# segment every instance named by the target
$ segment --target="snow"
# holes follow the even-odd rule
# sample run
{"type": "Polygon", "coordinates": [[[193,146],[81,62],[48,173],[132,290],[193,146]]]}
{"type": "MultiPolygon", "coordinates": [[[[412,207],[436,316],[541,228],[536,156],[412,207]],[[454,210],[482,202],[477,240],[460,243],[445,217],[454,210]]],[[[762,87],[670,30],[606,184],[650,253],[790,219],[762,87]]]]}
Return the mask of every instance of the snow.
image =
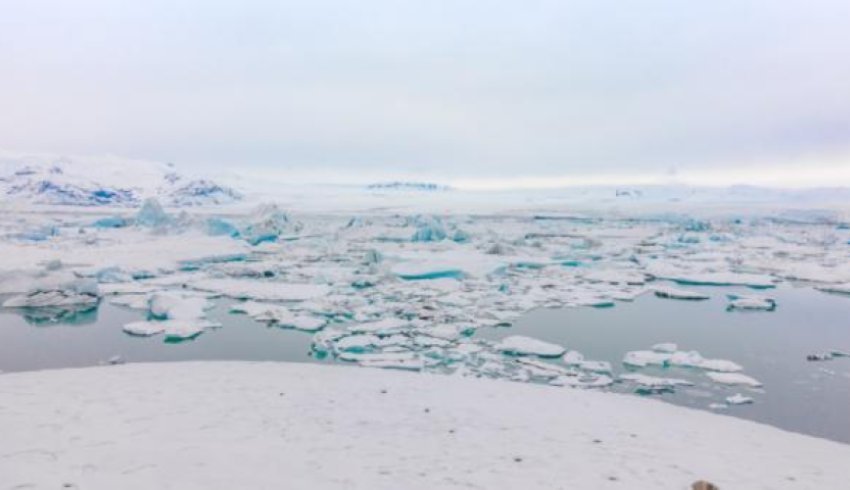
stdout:
{"type": "Polygon", "coordinates": [[[495,346],[496,350],[509,354],[516,355],[535,355],[541,357],[559,357],[567,351],[562,346],[525,336],[513,335],[504,338],[495,346]]]}
{"type": "Polygon", "coordinates": [[[0,375],[0,434],[0,472],[5,486],[27,488],[145,489],[292,488],[423,488],[687,488],[698,479],[708,480],[722,488],[843,488],[850,475],[850,447],[745,421],[629,396],[539,386],[380,370],[296,364],[218,362],[113,366],[0,375]]]}

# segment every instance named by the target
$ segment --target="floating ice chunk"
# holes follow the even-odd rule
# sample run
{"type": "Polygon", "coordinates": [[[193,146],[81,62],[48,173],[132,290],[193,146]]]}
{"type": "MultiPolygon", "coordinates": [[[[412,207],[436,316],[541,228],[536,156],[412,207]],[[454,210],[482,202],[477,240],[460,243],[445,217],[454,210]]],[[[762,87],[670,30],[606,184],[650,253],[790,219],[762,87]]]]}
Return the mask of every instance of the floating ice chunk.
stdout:
{"type": "Polygon", "coordinates": [[[715,272],[693,273],[668,268],[668,267],[656,264],[652,264],[647,268],[647,272],[654,278],[668,280],[684,285],[727,286],[745,286],[762,289],[775,287],[775,282],[774,278],[768,275],[722,272],[715,272]]]}
{"type": "Polygon", "coordinates": [[[165,320],[163,321],[141,321],[129,323],[123,326],[123,331],[130,335],[139,336],[150,336],[164,333],[166,341],[175,341],[191,339],[196,337],[202,333],[205,329],[216,326],[214,323],[203,320],[165,320]]]}
{"type": "Polygon", "coordinates": [[[656,352],[666,353],[670,353],[677,352],[678,348],[677,344],[673,343],[659,343],[652,346],[650,349],[656,352]]]}
{"type": "Polygon", "coordinates": [[[579,351],[571,350],[567,352],[562,356],[562,362],[567,365],[573,366],[577,366],[581,364],[584,360],[584,356],[579,351]]]}
{"type": "Polygon", "coordinates": [[[698,351],[676,351],[670,355],[669,362],[670,365],[684,367],[692,367],[696,368],[700,367],[704,361],[704,359],[698,351]]]}
{"type": "Polygon", "coordinates": [[[355,334],[343,338],[336,341],[334,345],[335,349],[342,352],[364,352],[376,346],[381,343],[381,338],[376,335],[366,334],[355,334]]]}
{"type": "Polygon", "coordinates": [[[154,321],[139,321],[126,324],[123,327],[123,331],[131,335],[140,336],[150,336],[162,333],[165,329],[164,322],[154,321]]]}
{"type": "Polygon", "coordinates": [[[535,355],[541,357],[558,357],[564,354],[566,349],[559,345],[524,336],[515,335],[506,337],[494,347],[499,351],[507,354],[516,355],[535,355]]]}
{"type": "Polygon", "coordinates": [[[724,410],[729,408],[729,405],[725,403],[710,403],[708,406],[709,409],[714,410],[724,410]]]}
{"type": "Polygon", "coordinates": [[[56,307],[78,305],[93,305],[99,301],[99,291],[97,283],[90,279],[73,279],[68,281],[44,282],[35,286],[25,294],[9,298],[3,303],[3,307],[10,308],[31,308],[56,307]]]}
{"type": "Polygon", "coordinates": [[[114,216],[108,217],[101,218],[95,221],[92,226],[99,228],[121,228],[125,227],[129,225],[129,221],[125,218],[118,216],[114,216]]]}
{"type": "Polygon", "coordinates": [[[461,325],[451,324],[438,324],[424,331],[429,335],[446,340],[455,340],[463,336],[472,334],[474,327],[465,327],[461,325]]]}
{"type": "Polygon", "coordinates": [[[312,349],[317,352],[324,355],[331,351],[333,346],[336,341],[350,334],[349,333],[336,328],[327,328],[313,335],[312,344],[312,349]]]}
{"type": "Polygon", "coordinates": [[[280,236],[288,234],[294,235],[300,232],[302,225],[291,220],[288,215],[275,204],[262,204],[254,211],[249,223],[241,232],[242,237],[250,244],[255,246],[267,242],[272,242],[277,241],[280,236]]]}
{"type": "Polygon", "coordinates": [[[692,382],[683,379],[675,378],[667,378],[651,376],[639,373],[627,373],[619,376],[621,380],[632,382],[638,385],[637,392],[643,394],[647,394],[667,392],[674,390],[678,386],[693,386],[692,382]]]}
{"type": "Polygon", "coordinates": [[[666,366],[669,362],[671,357],[670,353],[647,351],[631,351],[626,353],[622,361],[623,364],[634,367],[645,367],[649,365],[666,366]]]}
{"type": "Polygon", "coordinates": [[[614,383],[614,379],[607,375],[603,374],[596,376],[580,376],[579,379],[580,384],[579,386],[587,388],[603,388],[611,385],[614,383]]]}
{"type": "Polygon", "coordinates": [[[561,366],[560,366],[546,362],[524,358],[517,358],[514,362],[530,370],[530,373],[534,376],[546,378],[553,378],[559,376],[575,376],[577,373],[561,366]]]}
{"type": "Polygon", "coordinates": [[[210,304],[205,298],[197,297],[187,297],[183,295],[175,293],[154,293],[149,300],[149,308],[151,316],[158,319],[185,320],[193,320],[205,317],[205,310],[209,308],[210,304]]]}
{"type": "Polygon", "coordinates": [[[776,307],[776,303],[774,299],[768,297],[751,295],[747,296],[728,295],[729,303],[726,310],[756,310],[773,311],[776,307]]]}
{"type": "Polygon", "coordinates": [[[145,294],[123,294],[121,295],[114,296],[109,299],[109,303],[120,306],[122,306],[133,309],[146,310],[149,306],[149,297],[145,294]]]}
{"type": "Polygon", "coordinates": [[[429,336],[427,335],[416,335],[412,340],[415,345],[421,347],[446,347],[452,344],[447,340],[429,336]]]}
{"type": "Polygon", "coordinates": [[[762,385],[759,381],[749,376],[740,373],[718,372],[707,372],[706,375],[713,381],[717,383],[729,385],[740,385],[752,387],[761,387],[762,385]]]}
{"type": "Polygon", "coordinates": [[[240,233],[237,227],[229,221],[222,218],[215,217],[213,218],[209,218],[206,223],[206,230],[208,235],[215,236],[222,236],[239,237],[240,233]]]}
{"type": "Polygon", "coordinates": [[[292,328],[298,330],[309,332],[314,332],[322,329],[328,322],[324,319],[306,315],[298,315],[290,312],[286,315],[278,314],[273,321],[277,326],[292,328]]]}
{"type": "Polygon", "coordinates": [[[292,328],[304,331],[317,331],[323,328],[327,322],[325,319],[307,315],[296,314],[285,306],[258,302],[249,301],[232,306],[230,311],[245,313],[259,321],[272,323],[278,326],[292,328]]]}
{"type": "Polygon", "coordinates": [[[578,367],[583,370],[588,371],[599,373],[612,373],[612,367],[610,363],[606,361],[600,361],[586,360],[588,361],[583,361],[578,364],[578,367]]]}
{"type": "Polygon", "coordinates": [[[447,238],[447,234],[442,222],[438,217],[427,217],[421,216],[416,218],[415,224],[417,228],[410,240],[414,242],[433,242],[443,240],[447,238]]]}
{"type": "Polygon", "coordinates": [[[662,298],[686,300],[705,300],[710,299],[708,295],[702,293],[691,291],[674,288],[664,287],[658,287],[654,289],[654,294],[658,297],[662,298]]]}
{"type": "Polygon", "coordinates": [[[193,339],[202,333],[206,327],[204,325],[211,326],[203,322],[179,320],[168,320],[162,323],[165,323],[164,333],[166,341],[175,341],[193,339]]]}
{"type": "Polygon", "coordinates": [[[582,274],[582,277],[591,282],[597,282],[611,284],[642,285],[646,283],[646,277],[644,273],[638,271],[622,270],[600,269],[602,270],[590,270],[582,274]]]}
{"type": "Polygon", "coordinates": [[[703,359],[701,363],[697,367],[707,370],[722,372],[738,372],[743,370],[743,367],[733,361],[721,359],[703,359]]]}
{"type": "Polygon", "coordinates": [[[197,290],[210,292],[239,299],[250,299],[270,301],[300,301],[325,296],[330,292],[330,288],[323,284],[310,284],[288,283],[229,278],[227,279],[205,279],[192,282],[188,285],[197,290]]]}
{"type": "Polygon", "coordinates": [[[739,393],[728,397],[726,397],[726,402],[730,405],[735,405],[750,404],[754,402],[753,398],[745,396],[739,393]]]}
{"type": "Polygon", "coordinates": [[[384,334],[384,335],[401,331],[408,329],[410,326],[410,322],[399,318],[390,317],[374,321],[359,324],[350,327],[349,330],[354,333],[365,333],[384,334]]]}
{"type": "Polygon", "coordinates": [[[157,228],[165,226],[171,223],[172,219],[164,210],[156,198],[150,198],[145,200],[135,219],[135,224],[138,226],[153,228],[157,228]]]}
{"type": "Polygon", "coordinates": [[[424,368],[424,361],[414,353],[410,352],[388,353],[358,353],[347,352],[340,354],[339,359],[351,362],[355,362],[364,367],[397,369],[418,371],[424,368]]]}
{"type": "Polygon", "coordinates": [[[421,268],[417,268],[411,264],[405,264],[405,267],[399,266],[395,267],[394,270],[399,278],[406,280],[429,280],[449,278],[452,279],[461,279],[465,276],[461,269],[453,268],[437,269],[421,268]]]}
{"type": "Polygon", "coordinates": [[[114,355],[107,360],[107,364],[112,365],[116,365],[125,364],[126,362],[124,358],[122,356],[118,355],[114,355]]]}

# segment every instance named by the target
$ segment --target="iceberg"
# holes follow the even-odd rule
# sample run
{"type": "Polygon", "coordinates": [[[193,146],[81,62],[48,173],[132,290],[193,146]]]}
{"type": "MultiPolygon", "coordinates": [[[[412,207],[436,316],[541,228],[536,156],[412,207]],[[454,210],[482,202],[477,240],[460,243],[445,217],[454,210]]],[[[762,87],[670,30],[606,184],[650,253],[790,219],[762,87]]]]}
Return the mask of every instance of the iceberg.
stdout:
{"type": "Polygon", "coordinates": [[[426,217],[420,216],[415,219],[414,223],[417,229],[411,238],[411,241],[416,242],[434,242],[443,240],[447,238],[447,233],[441,220],[436,217],[426,217]]]}
{"type": "Polygon", "coordinates": [[[172,218],[166,213],[156,198],[150,198],[145,200],[135,219],[135,224],[138,226],[152,228],[160,228],[168,225],[172,222],[172,218]]]}
{"type": "Polygon", "coordinates": [[[300,232],[303,225],[290,219],[289,215],[281,209],[275,204],[264,204],[257,207],[251,216],[249,224],[242,229],[240,233],[243,238],[251,245],[255,246],[267,242],[274,242],[278,240],[280,236],[290,234],[296,234],[300,232]]]}
{"type": "Polygon", "coordinates": [[[215,218],[209,218],[206,222],[206,226],[207,234],[211,236],[227,236],[235,238],[239,237],[240,235],[239,229],[229,221],[222,218],[213,217],[215,218]]]}

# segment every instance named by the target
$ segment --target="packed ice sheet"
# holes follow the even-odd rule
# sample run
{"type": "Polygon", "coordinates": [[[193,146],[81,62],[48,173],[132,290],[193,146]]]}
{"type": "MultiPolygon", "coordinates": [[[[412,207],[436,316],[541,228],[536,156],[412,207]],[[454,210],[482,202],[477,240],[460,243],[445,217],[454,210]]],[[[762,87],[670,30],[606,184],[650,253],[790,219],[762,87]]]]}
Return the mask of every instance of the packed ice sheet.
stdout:
{"type": "Polygon", "coordinates": [[[0,216],[0,288],[6,307],[31,309],[107,302],[148,312],[144,320],[121,326],[128,335],[162,335],[169,342],[196,338],[216,325],[206,313],[220,296],[236,300],[231,314],[244,314],[270,325],[303,331],[312,336],[313,355],[369,367],[392,368],[588,388],[625,384],[644,391],[675,388],[677,376],[640,373],[645,368],[691,369],[707,381],[719,385],[757,387],[735,360],[716,359],[667,343],[625,353],[620,364],[586,358],[570,346],[512,334],[494,342],[474,335],[477,329],[508,327],[526,312],[538,308],[590,307],[607,309],[649,293],[675,302],[710,298],[702,286],[738,288],[727,296],[730,315],[743,310],[764,315],[778,306],[768,290],[790,284],[845,295],[850,283],[850,229],[839,213],[721,215],[704,218],[672,213],[583,213],[521,208],[485,214],[402,212],[397,208],[309,213],[271,203],[248,208],[174,210],[151,198],[138,209],[64,210],[30,208],[0,216]]]}

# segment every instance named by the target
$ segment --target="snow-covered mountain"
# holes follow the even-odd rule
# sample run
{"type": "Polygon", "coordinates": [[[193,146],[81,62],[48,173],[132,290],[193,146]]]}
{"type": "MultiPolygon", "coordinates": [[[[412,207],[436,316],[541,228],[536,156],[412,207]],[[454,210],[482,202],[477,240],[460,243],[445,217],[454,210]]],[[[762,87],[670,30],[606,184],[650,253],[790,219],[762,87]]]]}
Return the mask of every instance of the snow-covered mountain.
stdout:
{"type": "Polygon", "coordinates": [[[374,183],[367,186],[367,190],[382,190],[405,191],[420,191],[424,192],[437,191],[442,191],[451,190],[451,187],[435,183],[425,182],[391,181],[393,182],[384,182],[374,183]]]}
{"type": "Polygon", "coordinates": [[[173,164],[111,157],[59,157],[48,155],[15,155],[0,153],[0,200],[10,200],[42,204],[93,206],[104,205],[131,206],[138,205],[146,198],[155,197],[168,206],[189,206],[231,203],[242,199],[242,194],[234,189],[206,179],[194,179],[178,172],[173,164]]]}

